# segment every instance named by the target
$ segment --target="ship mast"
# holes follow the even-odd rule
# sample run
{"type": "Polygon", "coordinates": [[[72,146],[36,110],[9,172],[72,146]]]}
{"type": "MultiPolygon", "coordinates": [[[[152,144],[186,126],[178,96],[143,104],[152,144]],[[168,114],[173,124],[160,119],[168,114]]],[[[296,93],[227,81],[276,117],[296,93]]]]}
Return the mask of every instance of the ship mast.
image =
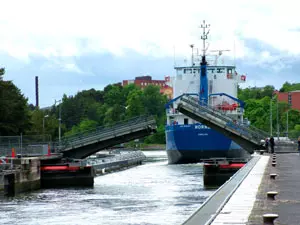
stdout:
{"type": "Polygon", "coordinates": [[[206,20],[203,20],[203,24],[201,24],[201,28],[203,29],[203,33],[201,37],[201,38],[203,41],[203,51],[202,49],[203,53],[203,56],[207,55],[205,54],[206,52],[206,46],[207,34],[208,36],[210,29],[209,31],[210,24],[206,24],[205,21],[206,20]],[[205,30],[208,29],[207,31],[205,30]]]}
{"type": "Polygon", "coordinates": [[[210,25],[205,23],[205,20],[203,20],[203,24],[201,24],[201,28],[203,29],[203,34],[202,32],[201,38],[203,41],[203,52],[202,59],[200,65],[200,84],[199,97],[199,101],[200,105],[207,105],[208,103],[208,87],[207,70],[206,51],[206,44],[207,36],[210,30],[209,29],[210,25]]]}

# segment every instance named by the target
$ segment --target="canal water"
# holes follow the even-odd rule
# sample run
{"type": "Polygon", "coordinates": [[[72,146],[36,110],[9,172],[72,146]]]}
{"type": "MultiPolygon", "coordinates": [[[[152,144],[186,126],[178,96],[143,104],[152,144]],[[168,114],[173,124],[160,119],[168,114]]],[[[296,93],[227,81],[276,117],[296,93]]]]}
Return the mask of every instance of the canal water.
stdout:
{"type": "Polygon", "coordinates": [[[168,165],[165,151],[145,151],[147,159],[143,165],[126,170],[109,174],[95,178],[94,188],[45,189],[19,195],[15,197],[0,200],[0,224],[22,224],[26,225],[47,224],[81,224],[123,225],[128,224],[144,225],[149,224],[170,225],[181,224],[212,194],[214,190],[206,190],[203,186],[203,172],[201,164],[168,165]]]}

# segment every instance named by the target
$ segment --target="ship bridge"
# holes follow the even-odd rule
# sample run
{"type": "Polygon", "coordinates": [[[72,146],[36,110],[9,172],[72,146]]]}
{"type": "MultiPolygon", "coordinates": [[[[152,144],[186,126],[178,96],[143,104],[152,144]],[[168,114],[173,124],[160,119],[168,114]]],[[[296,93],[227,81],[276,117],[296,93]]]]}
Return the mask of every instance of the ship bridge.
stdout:
{"type": "Polygon", "coordinates": [[[126,142],[147,136],[155,132],[157,127],[156,122],[153,116],[140,116],[126,121],[120,122],[112,126],[106,127],[98,127],[92,130],[76,134],[62,139],[60,144],[57,148],[58,152],[62,153],[63,157],[73,158],[78,159],[82,159],[87,157],[103,149],[117,145],[126,142]]]}
{"type": "Polygon", "coordinates": [[[265,139],[268,135],[267,133],[256,128],[252,126],[242,124],[238,122],[234,119],[227,115],[221,111],[207,105],[200,105],[197,99],[190,96],[184,95],[178,99],[177,110],[187,116],[221,133],[227,137],[231,139],[238,144],[245,150],[251,154],[255,151],[263,148],[261,141],[265,139]]]}

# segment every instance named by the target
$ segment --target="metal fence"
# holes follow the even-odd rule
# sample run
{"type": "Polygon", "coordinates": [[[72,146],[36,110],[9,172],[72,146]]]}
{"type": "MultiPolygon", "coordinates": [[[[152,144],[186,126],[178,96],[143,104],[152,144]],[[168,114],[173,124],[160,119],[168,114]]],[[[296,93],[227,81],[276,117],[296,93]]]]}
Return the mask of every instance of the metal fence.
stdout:
{"type": "Polygon", "coordinates": [[[19,136],[0,136],[0,156],[11,156],[12,154],[12,149],[14,149],[16,155],[39,155],[47,153],[48,147],[48,145],[52,145],[51,139],[51,135],[21,135],[19,136]]]}

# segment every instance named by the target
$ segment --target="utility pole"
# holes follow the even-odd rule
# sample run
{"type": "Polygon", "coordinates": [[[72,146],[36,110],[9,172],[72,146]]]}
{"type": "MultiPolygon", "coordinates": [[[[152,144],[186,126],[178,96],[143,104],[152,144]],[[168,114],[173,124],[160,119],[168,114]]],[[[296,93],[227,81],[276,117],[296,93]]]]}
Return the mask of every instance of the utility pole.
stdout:
{"type": "Polygon", "coordinates": [[[278,97],[276,102],[277,104],[277,139],[279,142],[279,118],[278,105],[278,97]]]}
{"type": "Polygon", "coordinates": [[[59,126],[58,130],[59,134],[59,145],[60,147],[61,139],[61,105],[62,101],[60,100],[56,101],[55,99],[55,106],[57,102],[58,104],[59,102],[59,117],[58,122],[59,120],[59,126]]]}
{"type": "Polygon", "coordinates": [[[288,115],[289,111],[290,110],[287,110],[287,114],[286,127],[286,136],[288,139],[288,127],[289,127],[288,123],[288,119],[289,113],[288,115]]]}
{"type": "Polygon", "coordinates": [[[271,97],[270,104],[270,137],[272,137],[272,99],[271,97]]]}

